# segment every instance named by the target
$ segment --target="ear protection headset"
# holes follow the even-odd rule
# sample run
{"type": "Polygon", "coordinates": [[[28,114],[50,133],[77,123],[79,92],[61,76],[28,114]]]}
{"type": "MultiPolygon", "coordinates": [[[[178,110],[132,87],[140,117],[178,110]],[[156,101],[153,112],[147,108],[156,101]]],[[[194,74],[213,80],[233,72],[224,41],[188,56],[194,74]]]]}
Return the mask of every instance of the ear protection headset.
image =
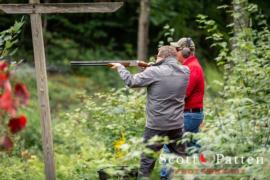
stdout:
{"type": "Polygon", "coordinates": [[[184,58],[188,58],[191,54],[191,48],[190,50],[191,44],[191,40],[193,40],[189,37],[187,38],[186,39],[186,47],[184,47],[181,51],[182,54],[184,58]]]}

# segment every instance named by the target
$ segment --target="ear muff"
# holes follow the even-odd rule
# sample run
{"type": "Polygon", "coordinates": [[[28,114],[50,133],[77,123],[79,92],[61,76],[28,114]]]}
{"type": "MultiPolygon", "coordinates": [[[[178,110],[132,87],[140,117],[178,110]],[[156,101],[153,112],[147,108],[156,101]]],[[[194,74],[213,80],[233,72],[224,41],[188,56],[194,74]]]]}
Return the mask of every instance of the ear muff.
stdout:
{"type": "Polygon", "coordinates": [[[190,49],[185,47],[185,49],[184,47],[181,51],[181,53],[184,58],[188,58],[189,57],[191,53],[190,49]]]}
{"type": "Polygon", "coordinates": [[[186,38],[186,46],[188,47],[183,48],[181,51],[182,54],[184,58],[188,58],[191,54],[191,48],[190,50],[191,44],[191,38],[187,37],[189,38],[186,38]]]}

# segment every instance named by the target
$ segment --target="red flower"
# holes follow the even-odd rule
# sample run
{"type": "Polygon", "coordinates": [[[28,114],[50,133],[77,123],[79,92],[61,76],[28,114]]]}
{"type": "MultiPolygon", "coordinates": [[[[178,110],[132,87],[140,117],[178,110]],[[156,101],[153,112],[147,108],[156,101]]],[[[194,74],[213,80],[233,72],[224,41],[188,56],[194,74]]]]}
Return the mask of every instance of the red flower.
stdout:
{"type": "Polygon", "coordinates": [[[10,129],[10,131],[13,135],[14,134],[20,131],[24,128],[25,128],[27,121],[27,120],[26,116],[22,115],[16,118],[11,118],[9,121],[8,125],[10,129]]]}
{"type": "Polygon", "coordinates": [[[7,65],[6,61],[0,61],[0,71],[2,71],[6,70],[7,67],[8,69],[8,63],[7,65]]]}
{"type": "Polygon", "coordinates": [[[1,137],[0,138],[0,150],[4,150],[9,151],[13,148],[13,143],[11,139],[6,135],[5,135],[1,137]]]}
{"type": "Polygon", "coordinates": [[[13,101],[11,91],[7,90],[5,90],[3,94],[0,97],[0,109],[2,109],[9,113],[11,116],[15,116],[16,115],[16,111],[13,101]]]}
{"type": "Polygon", "coordinates": [[[4,86],[4,84],[8,79],[8,75],[5,73],[1,71],[0,72],[0,88],[4,86]]]}
{"type": "Polygon", "coordinates": [[[4,83],[8,80],[9,76],[9,73],[7,72],[8,64],[4,61],[0,61],[0,88],[4,86],[4,83]]]}
{"type": "Polygon", "coordinates": [[[30,94],[27,89],[26,85],[21,83],[19,83],[15,85],[15,94],[18,98],[19,96],[20,102],[20,103],[25,105],[27,104],[29,100],[30,94]]]}
{"type": "Polygon", "coordinates": [[[3,86],[5,91],[7,91],[11,92],[12,90],[11,86],[10,81],[6,81],[3,86]]]}

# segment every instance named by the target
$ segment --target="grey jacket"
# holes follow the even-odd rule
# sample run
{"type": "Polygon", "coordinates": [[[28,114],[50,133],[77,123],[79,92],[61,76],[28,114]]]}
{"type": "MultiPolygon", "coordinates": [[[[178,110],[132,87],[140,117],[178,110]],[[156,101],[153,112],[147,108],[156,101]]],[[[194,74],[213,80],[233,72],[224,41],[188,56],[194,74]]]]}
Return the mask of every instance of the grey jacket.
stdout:
{"type": "Polygon", "coordinates": [[[133,75],[123,66],[119,66],[118,69],[120,76],[124,81],[127,86],[132,87],[147,87],[147,99],[146,108],[147,116],[146,127],[157,130],[171,130],[176,129],[183,128],[183,112],[185,95],[190,73],[188,67],[179,64],[175,57],[168,57],[160,62],[148,68],[142,72],[137,74],[133,75]]]}

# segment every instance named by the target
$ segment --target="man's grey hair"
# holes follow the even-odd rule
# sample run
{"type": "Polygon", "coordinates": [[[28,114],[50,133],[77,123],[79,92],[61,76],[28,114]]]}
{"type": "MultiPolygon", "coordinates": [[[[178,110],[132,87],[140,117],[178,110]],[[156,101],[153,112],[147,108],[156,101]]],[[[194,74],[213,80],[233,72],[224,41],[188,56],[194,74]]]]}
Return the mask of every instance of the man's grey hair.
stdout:
{"type": "Polygon", "coordinates": [[[169,45],[165,46],[161,46],[158,50],[159,50],[158,56],[164,58],[166,58],[172,56],[176,57],[177,56],[177,52],[175,47],[171,46],[167,46],[169,45]]]}

